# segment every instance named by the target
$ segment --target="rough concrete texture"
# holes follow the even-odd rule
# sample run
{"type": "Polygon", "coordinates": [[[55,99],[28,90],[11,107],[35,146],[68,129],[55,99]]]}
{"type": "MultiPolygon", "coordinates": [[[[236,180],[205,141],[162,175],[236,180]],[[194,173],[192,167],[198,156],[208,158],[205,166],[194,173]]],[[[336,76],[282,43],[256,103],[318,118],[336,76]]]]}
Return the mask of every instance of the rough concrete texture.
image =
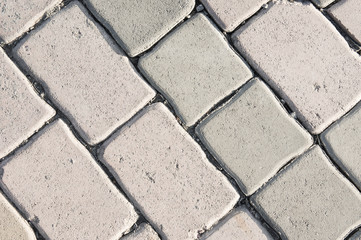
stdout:
{"type": "Polygon", "coordinates": [[[361,195],[353,185],[342,175],[337,170],[330,162],[319,147],[315,146],[293,162],[283,170],[264,188],[251,197],[251,202],[254,203],[262,215],[275,227],[280,231],[284,239],[310,239],[324,240],[334,239],[341,240],[361,223],[361,195]]]}
{"type": "Polygon", "coordinates": [[[361,16],[361,0],[342,0],[331,7],[328,11],[331,15],[360,45],[361,43],[361,26],[360,22],[361,16]]]}
{"type": "Polygon", "coordinates": [[[351,236],[348,240],[361,240],[361,230],[358,231],[351,236]]]}
{"type": "Polygon", "coordinates": [[[79,2],[74,1],[26,37],[14,50],[17,58],[44,85],[49,96],[56,105],[66,114],[80,134],[88,143],[95,144],[104,139],[120,125],[129,119],[156,94],[141,78],[129,61],[104,31],[93,21],[84,8],[79,2]]]}
{"type": "Polygon", "coordinates": [[[0,48],[0,158],[4,157],[45,124],[45,122],[55,115],[55,111],[37,96],[29,81],[6,55],[4,51],[0,48]]]}
{"type": "Polygon", "coordinates": [[[150,48],[154,44],[187,16],[192,10],[195,4],[194,0],[180,0],[176,1],[172,0],[131,0],[85,0],[86,3],[99,20],[109,29],[113,36],[117,41],[125,50],[130,56],[135,56],[150,48]]]}
{"type": "Polygon", "coordinates": [[[247,195],[251,195],[268,180],[284,165],[294,157],[302,153],[312,145],[313,139],[285,110],[266,85],[256,78],[241,88],[240,92],[224,107],[215,112],[197,126],[196,131],[202,141],[228,171],[232,172],[243,192],[247,195]]]}
{"type": "Polygon", "coordinates": [[[123,240],[160,240],[160,239],[157,234],[152,228],[149,224],[142,223],[134,232],[120,239],[123,240]]]}
{"type": "Polygon", "coordinates": [[[352,111],[332,125],[322,133],[321,138],[322,142],[325,146],[328,153],[331,157],[351,178],[356,185],[361,189],[361,158],[360,160],[361,152],[360,144],[361,140],[361,128],[360,124],[361,120],[361,103],[359,103],[352,111]]]}
{"type": "Polygon", "coordinates": [[[225,219],[223,221],[220,225],[214,228],[210,233],[208,237],[202,238],[209,240],[222,240],[220,239],[229,240],[238,240],[242,239],[247,240],[274,240],[270,235],[245,207],[240,207],[231,214],[225,219]]]}
{"type": "Polygon", "coordinates": [[[64,122],[59,119],[45,128],[32,140],[12,157],[2,165],[4,172],[2,179],[2,186],[11,194],[12,199],[43,234],[49,238],[62,240],[75,239],[117,239],[136,222],[137,216],[133,208],[124,197],[110,181],[106,175],[97,164],[89,152],[78,142],[64,122]]]}
{"type": "Polygon", "coordinates": [[[12,0],[1,0],[0,5],[0,41],[8,42],[12,41],[24,33],[36,23],[41,18],[44,13],[52,8],[57,4],[61,2],[61,0],[27,0],[25,5],[25,1],[12,0]]]}
{"type": "Polygon", "coordinates": [[[265,4],[270,0],[201,0],[205,7],[218,24],[224,31],[229,32],[233,31],[235,28],[248,18],[255,13],[261,8],[263,4],[265,4]]]}
{"type": "Polygon", "coordinates": [[[274,3],[267,9],[241,27],[232,37],[237,47],[250,63],[281,96],[289,104],[305,127],[313,133],[317,134],[323,131],[326,127],[339,118],[354,106],[361,98],[361,86],[359,82],[361,78],[361,57],[351,50],[344,39],[330,22],[318,10],[308,3],[279,1],[274,3]]]}
{"type": "Polygon", "coordinates": [[[140,58],[138,66],[151,83],[156,88],[165,95],[187,126],[193,125],[199,119],[214,105],[252,77],[252,74],[242,59],[241,60],[229,46],[224,37],[203,14],[197,14],[170,34],[161,42],[148,54],[140,58]]]}
{"type": "Polygon", "coordinates": [[[174,240],[181,239],[193,239],[197,237],[197,233],[209,228],[232,209],[240,197],[225,177],[210,164],[201,148],[193,140],[178,123],[174,117],[163,104],[157,103],[148,107],[133,121],[116,133],[102,148],[104,152],[101,158],[111,170],[124,189],[128,192],[144,213],[155,225],[163,235],[164,239],[174,240]]]}
{"type": "Polygon", "coordinates": [[[311,1],[315,4],[320,8],[324,8],[328,6],[330,4],[336,0],[309,0],[311,1]]]}
{"type": "Polygon", "coordinates": [[[28,224],[20,215],[0,192],[0,240],[37,240],[33,232],[28,224]]]}

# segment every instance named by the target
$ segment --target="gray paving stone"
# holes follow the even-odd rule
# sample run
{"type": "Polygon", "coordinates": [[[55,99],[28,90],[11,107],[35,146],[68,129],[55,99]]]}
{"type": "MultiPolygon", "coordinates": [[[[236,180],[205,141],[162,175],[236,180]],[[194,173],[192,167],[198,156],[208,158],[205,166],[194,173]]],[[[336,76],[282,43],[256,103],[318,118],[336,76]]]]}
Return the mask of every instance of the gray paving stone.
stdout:
{"type": "Polygon", "coordinates": [[[134,0],[130,1],[126,0],[86,0],[86,3],[99,20],[109,29],[115,39],[125,50],[130,56],[135,56],[150,48],[154,44],[180,22],[191,12],[195,4],[194,0],[180,0],[176,1],[170,0],[164,0],[160,1],[156,0],[134,0]]]}
{"type": "Polygon", "coordinates": [[[351,236],[348,240],[361,240],[361,230],[358,231],[351,236]]]}
{"type": "Polygon", "coordinates": [[[243,86],[240,91],[228,104],[211,115],[197,126],[196,131],[202,141],[226,169],[233,174],[243,192],[247,195],[251,195],[268,180],[284,165],[294,157],[304,152],[307,148],[311,146],[313,141],[311,136],[289,115],[265,84],[256,78],[243,86]]]}
{"type": "Polygon", "coordinates": [[[72,134],[64,122],[57,120],[38,133],[38,135],[1,166],[4,171],[2,178],[2,184],[11,194],[13,199],[33,223],[39,229],[50,239],[66,240],[71,239],[117,239],[137,221],[137,215],[131,205],[111,182],[89,153],[72,134]]]}
{"type": "Polygon", "coordinates": [[[310,0],[319,7],[321,8],[325,8],[326,7],[330,4],[336,0],[310,0]]]}
{"type": "Polygon", "coordinates": [[[242,27],[232,36],[236,46],[249,62],[261,75],[281,96],[290,106],[307,129],[316,134],[322,132],[326,127],[339,118],[354,106],[361,98],[361,86],[359,82],[361,78],[361,59],[359,55],[351,50],[345,40],[328,20],[315,8],[309,3],[279,1],[270,4],[268,9],[261,12],[256,18],[252,18],[246,25],[242,27]]]}
{"type": "Polygon", "coordinates": [[[29,30],[41,18],[44,13],[54,7],[62,1],[60,0],[29,0],[25,1],[7,0],[1,0],[0,5],[0,40],[3,40],[5,42],[9,42],[15,39],[25,32],[29,30]]]}
{"type": "Polygon", "coordinates": [[[0,47],[0,158],[4,157],[29,137],[48,121],[51,117],[55,115],[55,111],[41,99],[37,95],[29,82],[26,78],[10,59],[6,55],[4,51],[0,47]]]}
{"type": "Polygon", "coordinates": [[[20,215],[0,192],[0,239],[5,240],[37,240],[32,230],[28,224],[20,215]]]}
{"type": "Polygon", "coordinates": [[[177,29],[160,42],[150,53],[140,58],[138,66],[151,83],[155,87],[165,95],[187,126],[192,125],[214,105],[223,98],[239,87],[253,76],[252,74],[242,59],[232,51],[224,37],[215,27],[208,18],[201,14],[197,14],[184,23],[177,29]]]}
{"type": "Polygon", "coordinates": [[[255,13],[261,8],[263,4],[265,4],[270,0],[201,0],[207,10],[215,20],[222,29],[227,32],[231,32],[239,25],[244,21],[255,13]]]}
{"type": "Polygon", "coordinates": [[[123,240],[160,240],[160,239],[157,234],[152,228],[149,224],[145,224],[143,223],[132,233],[120,239],[123,240]]]}
{"type": "Polygon", "coordinates": [[[361,194],[331,163],[324,154],[320,148],[316,146],[304,154],[293,162],[283,170],[264,188],[251,197],[251,202],[256,205],[262,215],[278,230],[285,239],[305,239],[324,240],[334,239],[341,240],[346,236],[361,223],[361,194]]]}
{"type": "Polygon", "coordinates": [[[107,141],[101,148],[103,152],[100,157],[112,172],[124,189],[128,192],[144,213],[163,235],[164,239],[193,239],[204,229],[208,229],[234,207],[240,196],[223,175],[210,163],[201,149],[178,123],[174,117],[163,104],[157,103],[148,107],[133,121],[124,127],[107,141]]]}
{"type": "Polygon", "coordinates": [[[361,1],[359,0],[342,0],[344,1],[340,1],[331,7],[328,11],[331,15],[353,38],[355,40],[360,44],[361,44],[361,26],[360,22],[361,16],[361,1]]]}
{"type": "Polygon", "coordinates": [[[125,122],[144,106],[156,93],[143,81],[129,61],[104,31],[93,21],[84,8],[79,2],[74,1],[40,27],[28,35],[14,50],[18,60],[24,61],[23,65],[28,68],[45,87],[49,96],[62,112],[67,115],[83,138],[90,144],[95,144],[104,139],[121,124],[125,122]]]}

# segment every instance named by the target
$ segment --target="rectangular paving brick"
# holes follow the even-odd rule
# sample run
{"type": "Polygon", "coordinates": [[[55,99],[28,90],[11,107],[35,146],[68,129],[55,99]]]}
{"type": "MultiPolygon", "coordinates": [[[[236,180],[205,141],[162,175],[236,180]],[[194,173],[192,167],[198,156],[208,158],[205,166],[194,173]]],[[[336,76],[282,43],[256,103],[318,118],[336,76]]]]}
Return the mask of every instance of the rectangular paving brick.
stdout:
{"type": "Polygon", "coordinates": [[[95,161],[91,155],[72,134],[64,122],[57,120],[38,133],[35,139],[33,139],[12,157],[2,165],[4,172],[2,178],[2,184],[11,194],[13,199],[45,236],[51,239],[65,240],[74,239],[117,239],[137,221],[137,215],[131,205],[111,182],[95,161]]]}
{"type": "Polygon", "coordinates": [[[51,99],[59,108],[62,112],[66,114],[82,137],[90,144],[95,144],[103,140],[120,125],[129,119],[156,94],[141,78],[129,61],[99,25],[95,23],[81,4],[77,1],[73,1],[65,8],[27,36],[14,50],[17,59],[23,62],[24,67],[30,70],[44,86],[51,99]]]}
{"type": "Polygon", "coordinates": [[[143,212],[163,234],[164,239],[193,239],[197,237],[198,232],[208,229],[233,208],[239,197],[236,191],[223,175],[212,166],[201,149],[178,123],[172,114],[163,104],[157,103],[148,107],[133,121],[124,127],[101,147],[103,153],[100,157],[113,173],[119,182],[139,206],[143,212]]]}
{"type": "Polygon", "coordinates": [[[247,195],[251,195],[268,180],[284,165],[294,157],[304,152],[307,148],[311,146],[313,141],[311,136],[288,114],[265,84],[256,79],[251,81],[241,88],[240,92],[225,106],[212,114],[197,126],[196,131],[202,141],[216,158],[235,178],[243,192],[247,195]]]}
{"type": "Polygon", "coordinates": [[[205,15],[201,14],[197,14],[183,24],[158,44],[151,52],[140,58],[138,66],[154,87],[164,94],[186,125],[191,126],[219,101],[243,84],[252,77],[252,73],[241,58],[230,48],[224,37],[215,27],[205,15]]]}
{"type": "Polygon", "coordinates": [[[361,223],[361,194],[330,162],[320,148],[316,146],[304,154],[293,162],[283,170],[264,188],[251,197],[251,202],[254,203],[261,213],[281,234],[284,239],[310,239],[325,240],[334,239],[339,240],[343,239],[356,227],[361,223]]]}
{"type": "Polygon", "coordinates": [[[232,35],[237,48],[248,61],[291,107],[305,127],[314,134],[322,132],[326,127],[339,118],[354,106],[361,98],[361,86],[359,82],[361,78],[361,57],[351,50],[345,40],[323,14],[309,3],[280,1],[270,4],[268,9],[261,12],[257,17],[253,18],[232,35]]]}
{"type": "Polygon", "coordinates": [[[4,51],[0,47],[0,158],[4,157],[29,137],[48,121],[51,117],[55,115],[55,111],[36,94],[29,81],[15,65],[6,55],[4,51]]]}
{"type": "Polygon", "coordinates": [[[145,224],[143,223],[132,233],[120,239],[123,240],[160,240],[157,233],[155,232],[149,224],[145,224]]]}
{"type": "Polygon", "coordinates": [[[150,48],[154,44],[187,16],[192,10],[195,4],[195,0],[180,0],[176,1],[170,0],[131,0],[86,0],[85,2],[96,16],[110,31],[116,40],[125,50],[130,56],[135,56],[150,48]]]}

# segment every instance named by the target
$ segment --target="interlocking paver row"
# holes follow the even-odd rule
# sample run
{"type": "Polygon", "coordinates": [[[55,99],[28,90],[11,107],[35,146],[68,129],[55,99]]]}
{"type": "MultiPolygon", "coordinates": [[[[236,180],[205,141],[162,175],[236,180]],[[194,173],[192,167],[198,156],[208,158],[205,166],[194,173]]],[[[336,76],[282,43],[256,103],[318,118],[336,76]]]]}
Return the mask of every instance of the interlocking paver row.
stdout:
{"type": "Polygon", "coordinates": [[[12,199],[34,224],[46,236],[51,239],[67,240],[72,239],[117,239],[136,222],[138,216],[131,205],[111,182],[95,161],[91,155],[72,134],[64,122],[57,120],[49,125],[41,131],[12,157],[2,165],[4,172],[2,178],[2,186],[11,193],[12,199]]]}
{"type": "Polygon", "coordinates": [[[157,234],[152,228],[149,224],[145,224],[143,223],[132,233],[120,239],[123,240],[160,240],[160,239],[157,234]]]}
{"type": "Polygon", "coordinates": [[[108,166],[124,189],[139,206],[144,213],[157,227],[163,234],[166,239],[195,239],[198,233],[210,227],[230,211],[238,200],[239,196],[232,186],[223,175],[212,166],[201,149],[178,123],[172,114],[163,104],[157,103],[148,107],[133,121],[119,131],[102,147],[103,153],[100,158],[108,166]]]}

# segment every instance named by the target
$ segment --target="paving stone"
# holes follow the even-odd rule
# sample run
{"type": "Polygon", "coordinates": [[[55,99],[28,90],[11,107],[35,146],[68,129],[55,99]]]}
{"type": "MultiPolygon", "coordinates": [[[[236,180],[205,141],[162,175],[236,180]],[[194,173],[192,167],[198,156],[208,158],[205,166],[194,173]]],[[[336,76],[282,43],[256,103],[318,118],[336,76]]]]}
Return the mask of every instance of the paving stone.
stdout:
{"type": "Polygon", "coordinates": [[[162,41],[148,54],[140,58],[138,66],[151,83],[155,87],[165,95],[187,126],[192,125],[214,105],[223,98],[239,87],[253,76],[252,74],[242,59],[241,60],[229,46],[224,37],[215,27],[208,18],[201,14],[197,14],[190,19],[169,35],[162,41]]]}
{"type": "Polygon", "coordinates": [[[330,4],[336,0],[310,0],[319,7],[321,8],[325,8],[326,7],[330,4]]]}
{"type": "Polygon", "coordinates": [[[120,239],[123,240],[160,240],[160,239],[157,234],[152,228],[149,224],[145,224],[143,223],[134,232],[120,239]]]}
{"type": "Polygon", "coordinates": [[[45,13],[47,11],[54,7],[62,1],[60,0],[27,0],[26,2],[13,0],[1,0],[0,5],[0,27],[0,40],[3,40],[5,42],[9,42],[20,36],[23,33],[27,31],[38,22],[45,13]]]}
{"type": "Polygon", "coordinates": [[[339,118],[354,106],[361,98],[361,85],[359,84],[361,73],[361,59],[359,55],[351,50],[345,40],[328,20],[315,8],[309,3],[279,1],[274,3],[269,3],[270,7],[259,14],[256,18],[252,19],[243,26],[232,36],[236,46],[251,64],[261,75],[280,95],[289,105],[306,128],[315,134],[322,132],[326,127],[339,118]]]}
{"type": "Polygon", "coordinates": [[[48,121],[51,117],[55,115],[55,111],[41,99],[37,95],[29,82],[26,78],[10,59],[6,55],[0,47],[0,129],[0,158],[4,157],[29,137],[48,121]]]}
{"type": "Polygon", "coordinates": [[[324,154],[320,148],[316,146],[304,154],[293,162],[283,170],[264,188],[251,197],[251,202],[255,204],[261,214],[280,232],[282,237],[286,239],[316,239],[314,240],[333,239],[341,240],[361,223],[361,194],[331,163],[324,154]]]}
{"type": "Polygon", "coordinates": [[[248,196],[253,193],[275,174],[284,165],[294,157],[304,152],[307,148],[311,146],[313,141],[311,136],[289,115],[265,84],[256,78],[243,86],[237,95],[224,107],[218,110],[207,118],[197,126],[196,131],[202,141],[217,159],[235,178],[243,192],[248,196]]]}
{"type": "Polygon", "coordinates": [[[137,215],[131,205],[110,181],[89,153],[72,134],[63,121],[57,120],[38,133],[38,135],[20,150],[3,165],[4,173],[2,179],[3,185],[10,192],[18,206],[26,212],[29,219],[50,239],[117,239],[137,221],[137,215]]]}
{"type": "Polygon", "coordinates": [[[361,240],[361,230],[358,231],[351,236],[348,240],[361,240]]]}
{"type": "Polygon", "coordinates": [[[222,222],[220,226],[215,227],[211,232],[209,236],[202,239],[213,240],[225,239],[228,240],[237,240],[241,239],[254,240],[271,240],[273,239],[270,235],[245,207],[241,207],[235,211],[222,222]]]}
{"type": "Polygon", "coordinates": [[[14,208],[0,192],[0,238],[3,240],[37,240],[33,232],[28,224],[17,212],[14,208]]]}
{"type": "Polygon", "coordinates": [[[148,107],[133,121],[124,127],[107,141],[101,148],[103,152],[100,158],[107,165],[119,182],[139,206],[144,213],[163,235],[164,239],[195,239],[198,232],[209,228],[230,211],[238,200],[239,196],[227,179],[210,163],[201,149],[177,122],[174,117],[163,104],[157,103],[148,107]]]}
{"type": "Polygon", "coordinates": [[[261,8],[263,4],[265,4],[270,0],[201,0],[207,10],[215,20],[222,29],[227,32],[231,32],[239,25],[244,21],[255,13],[261,8]]]}
{"type": "Polygon", "coordinates": [[[344,0],[337,3],[331,7],[328,11],[331,15],[360,45],[361,43],[361,24],[359,23],[359,19],[361,19],[361,1],[359,0],[348,0],[346,1],[344,0]]]}
{"type": "Polygon", "coordinates": [[[79,2],[74,1],[40,27],[28,35],[14,50],[18,60],[22,60],[24,67],[28,68],[44,86],[51,99],[72,122],[83,138],[90,144],[95,144],[104,139],[121,124],[125,122],[144,106],[156,93],[143,81],[129,61],[115,44],[110,39],[103,29],[93,21],[84,8],[79,2]]]}
{"type": "Polygon", "coordinates": [[[135,0],[131,1],[125,0],[86,0],[86,3],[95,15],[110,31],[112,35],[116,40],[125,50],[130,56],[135,56],[150,48],[154,44],[187,16],[192,10],[195,4],[195,0],[180,0],[176,1],[170,0],[164,0],[160,1],[156,0],[135,0]]]}

